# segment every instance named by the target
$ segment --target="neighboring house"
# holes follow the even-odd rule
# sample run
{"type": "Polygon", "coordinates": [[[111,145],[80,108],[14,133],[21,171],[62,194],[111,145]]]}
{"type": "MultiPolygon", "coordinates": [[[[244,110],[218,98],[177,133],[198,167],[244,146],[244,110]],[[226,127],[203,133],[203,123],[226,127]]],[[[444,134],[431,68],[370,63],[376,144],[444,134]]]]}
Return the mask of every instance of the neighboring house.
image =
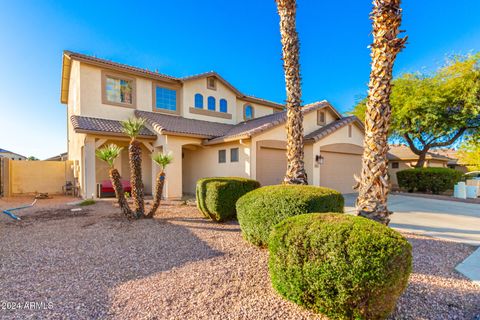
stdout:
{"type": "Polygon", "coordinates": [[[471,164],[466,163],[462,163],[459,159],[457,154],[458,150],[451,148],[438,148],[431,151],[442,156],[448,157],[449,159],[447,166],[452,169],[458,170],[464,172],[464,173],[468,171],[468,170],[467,166],[471,164]]]}
{"type": "MultiPolygon", "coordinates": [[[[151,153],[160,151],[172,153],[174,160],[167,170],[166,197],[170,199],[180,198],[185,194],[194,194],[197,179],[210,176],[238,176],[256,179],[265,185],[282,183],[286,168],[286,132],[285,128],[286,116],[283,105],[243,94],[218,74],[211,72],[189,77],[178,78],[81,54],[65,51],[63,57],[61,93],[61,102],[68,105],[68,158],[75,161],[74,170],[83,197],[96,196],[97,185],[108,178],[108,166],[95,157],[95,151],[106,144],[113,143],[126,148],[129,140],[122,132],[120,121],[135,116],[146,119],[146,126],[139,136],[143,150],[143,179],[147,195],[151,194],[158,168],[151,160],[151,153]]],[[[353,174],[360,174],[363,137],[364,133],[362,123],[356,117],[344,117],[326,101],[306,105],[303,109],[305,134],[305,164],[310,184],[331,187],[344,192],[352,192],[354,181],[353,174]]],[[[129,178],[128,152],[125,148],[115,164],[124,178],[129,178]]]]}
{"type": "MultiPolygon", "coordinates": [[[[387,156],[389,161],[389,166],[388,170],[390,175],[390,180],[393,187],[398,187],[398,183],[396,173],[401,170],[409,169],[414,167],[418,160],[419,156],[413,153],[410,148],[406,145],[400,144],[391,145],[387,156]]],[[[448,167],[452,159],[444,155],[438,154],[437,151],[433,152],[433,151],[427,153],[425,162],[423,167],[448,167]]]]}
{"type": "Polygon", "coordinates": [[[7,158],[13,160],[25,160],[28,158],[24,156],[7,150],[3,149],[0,148],[0,158],[7,158]]]}
{"type": "Polygon", "coordinates": [[[45,159],[45,161],[63,161],[68,160],[68,153],[66,152],[64,153],[62,153],[58,155],[45,159]]]}

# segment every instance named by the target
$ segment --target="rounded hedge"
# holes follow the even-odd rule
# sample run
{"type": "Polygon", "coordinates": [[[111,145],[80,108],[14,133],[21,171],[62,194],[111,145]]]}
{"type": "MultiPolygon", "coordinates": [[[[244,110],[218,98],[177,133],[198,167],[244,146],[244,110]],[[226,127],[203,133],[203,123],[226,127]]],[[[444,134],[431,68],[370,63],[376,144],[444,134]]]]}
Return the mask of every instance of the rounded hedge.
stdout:
{"type": "Polygon", "coordinates": [[[333,319],[385,319],[394,310],[396,302],[406,287],[412,267],[412,248],[408,241],[399,233],[379,223],[360,217],[340,214],[322,213],[300,215],[286,219],[274,227],[269,240],[269,269],[273,287],[285,298],[314,311],[322,313],[333,319]]]}
{"type": "Polygon", "coordinates": [[[430,167],[426,168],[419,168],[403,170],[396,173],[399,187],[410,192],[418,191],[423,192],[430,192],[437,194],[453,189],[454,185],[462,179],[463,173],[457,170],[447,168],[430,167]]]}
{"type": "Polygon", "coordinates": [[[344,199],[340,192],[325,187],[298,185],[274,185],[260,188],[248,193],[239,199],[237,203],[237,216],[244,238],[253,244],[259,246],[266,246],[268,242],[268,237],[274,225],[288,217],[301,214],[315,212],[337,212],[342,213],[344,208],[344,199]]]}
{"type": "Polygon", "coordinates": [[[216,177],[214,178],[205,178],[197,180],[196,191],[197,208],[203,213],[206,218],[209,218],[215,221],[223,221],[236,218],[236,203],[239,198],[245,194],[261,186],[258,181],[239,177],[216,177]]]}

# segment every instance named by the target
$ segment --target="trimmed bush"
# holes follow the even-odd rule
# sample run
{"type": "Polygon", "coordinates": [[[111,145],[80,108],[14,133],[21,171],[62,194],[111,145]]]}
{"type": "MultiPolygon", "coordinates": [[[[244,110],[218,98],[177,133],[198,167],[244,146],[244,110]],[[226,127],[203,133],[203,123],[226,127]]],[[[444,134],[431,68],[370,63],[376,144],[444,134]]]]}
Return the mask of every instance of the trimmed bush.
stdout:
{"type": "Polygon", "coordinates": [[[322,213],[301,215],[285,219],[274,227],[269,240],[269,269],[273,287],[285,298],[314,311],[322,313],[333,319],[385,319],[394,310],[396,302],[406,287],[412,267],[412,248],[406,239],[399,233],[379,223],[360,217],[340,214],[322,213]]]}
{"type": "Polygon", "coordinates": [[[274,225],[288,217],[301,214],[315,212],[343,212],[344,206],[344,197],[337,191],[323,187],[299,185],[274,185],[260,188],[249,193],[240,198],[237,203],[237,214],[243,236],[248,241],[257,246],[266,246],[268,242],[268,237],[274,225]]]}
{"type": "Polygon", "coordinates": [[[215,221],[223,221],[235,218],[236,216],[236,203],[239,198],[248,192],[260,187],[259,181],[244,178],[234,177],[217,177],[215,178],[205,178],[197,180],[196,191],[197,208],[203,213],[206,218],[209,218],[215,221]]]}
{"type": "Polygon", "coordinates": [[[400,188],[405,189],[409,192],[419,191],[420,192],[431,192],[434,194],[438,194],[453,189],[454,185],[462,179],[463,173],[457,170],[446,168],[427,167],[429,168],[419,168],[403,170],[397,172],[397,180],[400,188]]]}

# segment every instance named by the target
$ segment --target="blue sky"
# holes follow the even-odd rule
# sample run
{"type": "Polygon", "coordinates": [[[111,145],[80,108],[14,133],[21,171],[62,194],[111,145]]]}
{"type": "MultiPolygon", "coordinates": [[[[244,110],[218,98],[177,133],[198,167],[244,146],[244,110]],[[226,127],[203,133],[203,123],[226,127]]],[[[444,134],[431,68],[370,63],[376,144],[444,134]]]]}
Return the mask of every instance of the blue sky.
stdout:
{"type": "MultiPolygon", "coordinates": [[[[215,70],[243,92],[279,102],[284,101],[285,96],[278,20],[274,0],[212,1],[183,0],[179,1],[45,1],[0,1],[0,115],[0,147],[19,153],[44,158],[66,151],[66,109],[59,101],[62,50],[68,49],[177,76],[182,76],[215,70]]],[[[301,44],[301,69],[303,80],[303,98],[305,102],[327,99],[342,111],[350,110],[358,96],[366,93],[370,66],[369,49],[371,25],[368,17],[371,7],[371,1],[348,0],[342,1],[297,0],[298,8],[297,21],[301,44]]],[[[480,50],[480,0],[403,0],[404,16],[403,28],[409,36],[407,47],[398,57],[394,74],[419,70],[428,71],[442,65],[446,55],[480,50]]]]}

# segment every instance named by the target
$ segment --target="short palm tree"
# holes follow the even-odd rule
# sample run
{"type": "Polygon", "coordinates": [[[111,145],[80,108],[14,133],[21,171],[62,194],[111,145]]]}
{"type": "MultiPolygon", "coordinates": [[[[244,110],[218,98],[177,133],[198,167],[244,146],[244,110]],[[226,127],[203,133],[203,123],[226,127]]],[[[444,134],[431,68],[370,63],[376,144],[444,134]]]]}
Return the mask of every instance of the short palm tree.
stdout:
{"type": "Polygon", "coordinates": [[[110,179],[114,188],[117,200],[120,207],[122,211],[127,218],[131,219],[135,218],[135,215],[130,208],[126,199],[121,181],[121,177],[120,174],[116,168],[114,168],[114,160],[121,154],[122,148],[114,144],[110,144],[106,146],[97,150],[96,151],[96,155],[99,159],[104,161],[108,164],[110,168],[109,173],[110,179]]]}
{"type": "Polygon", "coordinates": [[[145,213],[144,204],[144,187],[142,177],[142,157],[141,144],[137,139],[137,138],[144,126],[145,119],[133,118],[120,122],[123,128],[123,132],[130,137],[129,150],[129,161],[131,174],[130,178],[132,189],[132,194],[131,194],[134,204],[134,210],[138,218],[142,217],[145,213]]]}
{"type": "Polygon", "coordinates": [[[160,204],[165,180],[165,168],[173,161],[173,157],[170,152],[169,154],[157,153],[152,156],[152,160],[160,167],[160,171],[157,176],[155,190],[155,196],[153,205],[146,217],[150,218],[154,216],[160,204]]]}
{"type": "Polygon", "coordinates": [[[391,108],[390,103],[392,72],[397,54],[403,49],[407,38],[397,38],[400,32],[401,17],[400,0],[374,0],[371,16],[373,27],[373,36],[374,40],[371,46],[371,55],[372,61],[368,97],[366,107],[364,152],[361,176],[359,180],[359,194],[356,204],[357,214],[388,225],[390,212],[387,207],[387,200],[389,189],[388,164],[387,160],[388,144],[387,140],[390,123],[391,108]]]}
{"type": "Polygon", "coordinates": [[[280,19],[280,28],[283,56],[287,98],[286,102],[287,116],[286,131],[287,129],[287,171],[284,179],[284,183],[289,184],[307,184],[307,177],[304,165],[304,145],[303,141],[304,137],[303,122],[303,114],[301,108],[301,83],[299,57],[299,44],[298,35],[296,29],[296,0],[276,0],[278,12],[280,19]]]}

